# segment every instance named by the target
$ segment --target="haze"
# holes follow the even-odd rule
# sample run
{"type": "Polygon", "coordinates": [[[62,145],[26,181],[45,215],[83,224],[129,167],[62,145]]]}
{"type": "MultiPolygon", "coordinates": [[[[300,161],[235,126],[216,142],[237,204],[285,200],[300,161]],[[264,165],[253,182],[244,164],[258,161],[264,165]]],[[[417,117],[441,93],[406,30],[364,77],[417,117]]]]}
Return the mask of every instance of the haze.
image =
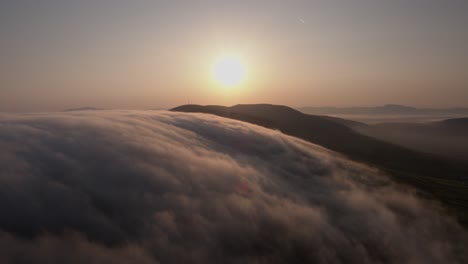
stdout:
{"type": "Polygon", "coordinates": [[[62,264],[131,263],[142,264],[202,263],[253,264],[263,263],[372,264],[468,263],[468,73],[468,1],[417,0],[407,1],[350,0],[258,1],[237,0],[137,1],[111,0],[0,0],[0,264],[62,264]]]}
{"type": "Polygon", "coordinates": [[[339,1],[91,1],[37,1],[0,1],[0,111],[48,111],[85,106],[142,109],[167,108],[189,102],[200,104],[227,104],[264,102],[297,106],[324,106],[376,105],[390,103],[432,107],[468,106],[468,55],[466,47],[468,40],[468,3],[462,0],[440,1],[373,1],[369,0],[339,1]],[[245,57],[249,74],[246,81],[234,89],[222,89],[210,76],[211,65],[223,52],[235,52],[245,57]]]}

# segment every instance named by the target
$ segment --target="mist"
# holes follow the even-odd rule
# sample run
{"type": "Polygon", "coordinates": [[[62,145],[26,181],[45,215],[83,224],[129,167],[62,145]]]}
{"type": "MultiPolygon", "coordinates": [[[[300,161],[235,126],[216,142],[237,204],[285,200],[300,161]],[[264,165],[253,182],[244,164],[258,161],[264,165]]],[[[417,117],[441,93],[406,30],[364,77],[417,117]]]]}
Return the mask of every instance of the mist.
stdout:
{"type": "Polygon", "coordinates": [[[463,263],[467,258],[464,246],[468,242],[466,232],[436,204],[418,197],[412,189],[398,185],[376,169],[350,161],[338,154],[313,144],[268,129],[238,121],[202,114],[190,114],[161,111],[98,111],[28,114],[0,114],[0,262],[5,263],[244,263],[463,263]]]}
{"type": "Polygon", "coordinates": [[[460,118],[458,119],[450,119],[436,122],[416,123],[384,123],[365,126],[366,125],[355,126],[354,129],[360,133],[418,151],[442,156],[452,160],[461,160],[468,161],[468,118],[460,118]]]}

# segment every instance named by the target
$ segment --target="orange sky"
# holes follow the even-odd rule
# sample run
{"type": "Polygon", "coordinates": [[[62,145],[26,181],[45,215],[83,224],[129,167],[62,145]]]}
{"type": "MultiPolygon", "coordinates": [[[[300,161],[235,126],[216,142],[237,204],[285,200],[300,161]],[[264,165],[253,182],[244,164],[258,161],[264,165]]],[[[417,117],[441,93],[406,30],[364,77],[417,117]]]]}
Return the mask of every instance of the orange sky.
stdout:
{"type": "Polygon", "coordinates": [[[393,103],[421,106],[468,106],[468,47],[467,19],[468,5],[463,1],[395,1],[384,3],[363,0],[345,1],[147,1],[71,1],[22,1],[0,2],[0,111],[45,111],[84,106],[93,106],[105,108],[168,108],[189,102],[200,104],[271,103],[294,106],[353,105],[375,105],[393,103]],[[218,57],[225,52],[243,54],[249,77],[236,88],[226,89],[212,79],[212,64],[218,57]]]}

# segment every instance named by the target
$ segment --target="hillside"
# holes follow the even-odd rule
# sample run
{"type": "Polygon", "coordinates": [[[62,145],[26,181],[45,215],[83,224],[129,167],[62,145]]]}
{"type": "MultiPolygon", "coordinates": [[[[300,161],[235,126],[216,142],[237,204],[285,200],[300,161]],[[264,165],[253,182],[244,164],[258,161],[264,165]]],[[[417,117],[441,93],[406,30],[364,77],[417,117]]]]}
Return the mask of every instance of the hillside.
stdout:
{"type": "Polygon", "coordinates": [[[459,178],[467,171],[465,167],[461,167],[454,163],[414,151],[357,133],[347,125],[346,121],[342,119],[304,114],[289,107],[263,104],[261,105],[238,105],[230,107],[214,106],[184,105],[173,109],[171,111],[208,113],[240,120],[279,130],[284,133],[304,139],[344,154],[351,158],[387,168],[390,168],[439,177],[443,173],[445,178],[459,178]]]}
{"type": "Polygon", "coordinates": [[[304,114],[291,108],[284,106],[262,104],[260,105],[236,105],[231,107],[217,106],[184,105],[175,108],[170,111],[207,113],[248,122],[270,128],[279,130],[286,134],[300,138],[325,147],[343,154],[354,160],[366,163],[377,167],[387,172],[399,181],[413,186],[422,191],[427,195],[437,197],[456,212],[464,224],[468,225],[468,207],[468,186],[464,185],[468,178],[468,167],[466,163],[453,161],[433,155],[426,154],[360,134],[346,125],[347,121],[340,119],[304,114]]]}

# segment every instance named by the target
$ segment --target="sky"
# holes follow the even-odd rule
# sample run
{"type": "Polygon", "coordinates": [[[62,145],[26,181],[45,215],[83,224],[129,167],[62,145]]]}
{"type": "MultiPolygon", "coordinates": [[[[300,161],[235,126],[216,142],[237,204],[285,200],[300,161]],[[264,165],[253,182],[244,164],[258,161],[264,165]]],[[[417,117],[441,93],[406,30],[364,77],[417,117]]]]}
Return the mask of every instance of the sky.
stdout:
{"type": "Polygon", "coordinates": [[[0,0],[0,112],[49,111],[86,106],[105,108],[148,109],[170,108],[186,103],[232,105],[239,103],[272,103],[293,106],[339,106],[378,105],[392,103],[424,107],[468,107],[468,2],[464,0],[375,1],[371,0],[246,1],[196,0],[185,1],[63,0],[0,0]],[[246,76],[237,87],[226,88],[214,80],[212,74],[213,63],[223,54],[239,54],[246,69],[246,76]]]}

